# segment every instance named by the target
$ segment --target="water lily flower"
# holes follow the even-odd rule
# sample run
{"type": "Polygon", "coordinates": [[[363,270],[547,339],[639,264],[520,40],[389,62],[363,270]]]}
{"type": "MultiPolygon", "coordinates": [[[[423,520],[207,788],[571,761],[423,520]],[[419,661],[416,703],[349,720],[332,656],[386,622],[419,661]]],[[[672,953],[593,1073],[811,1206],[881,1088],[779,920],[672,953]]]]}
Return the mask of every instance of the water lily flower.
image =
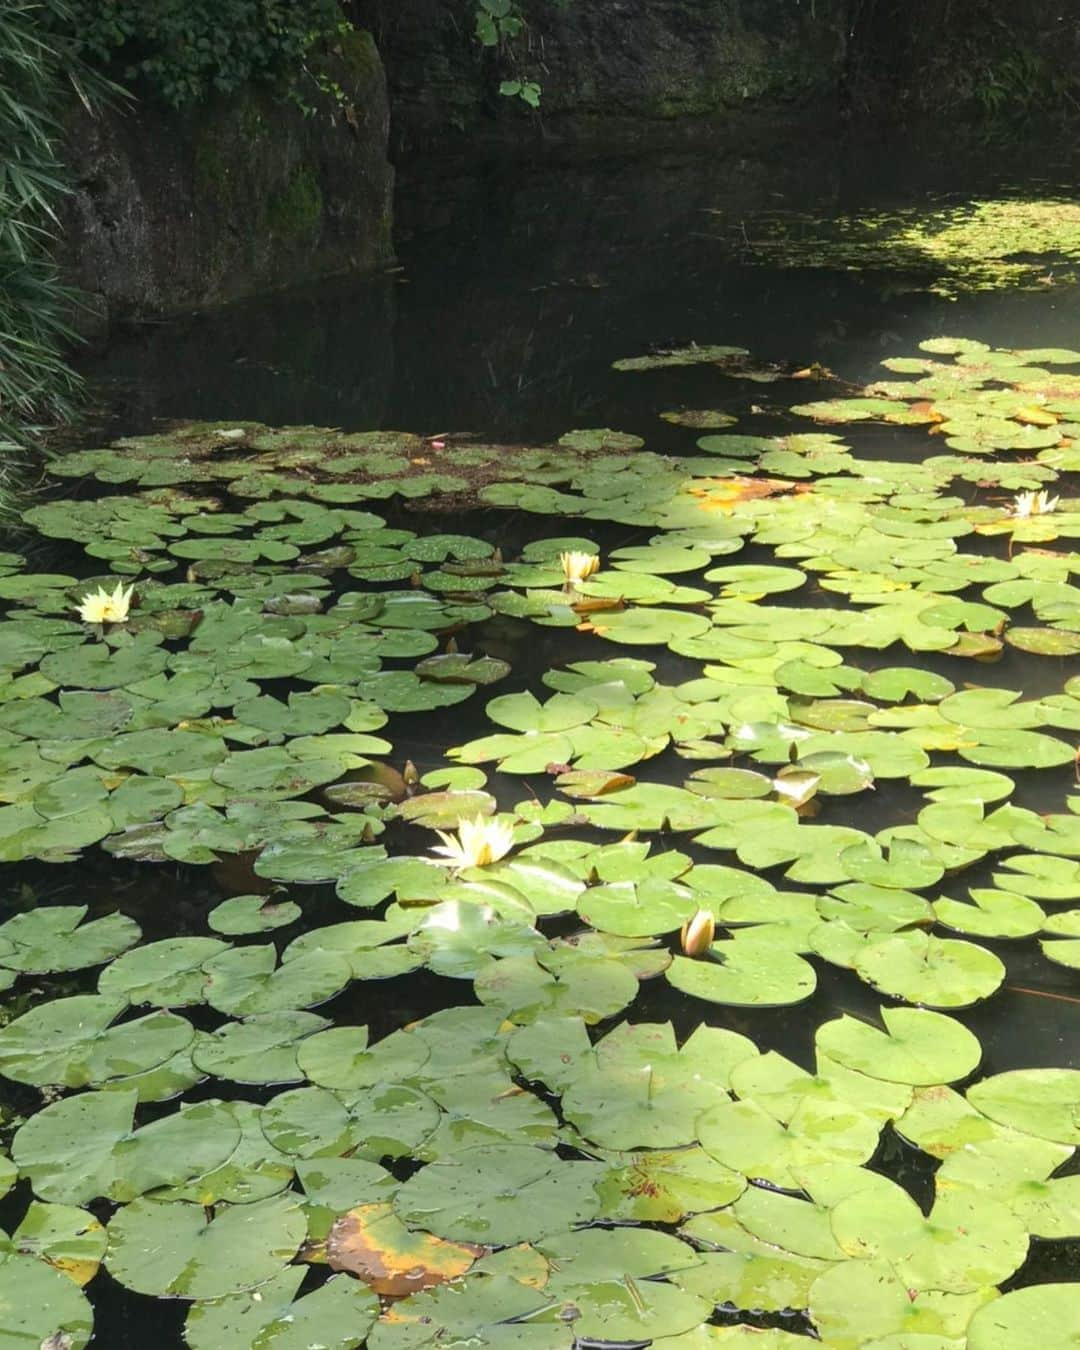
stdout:
{"type": "Polygon", "coordinates": [[[449,859],[455,869],[484,866],[497,862],[507,854],[513,846],[513,831],[509,825],[494,819],[487,819],[478,814],[474,821],[461,820],[456,836],[440,830],[436,831],[444,843],[440,846],[436,846],[433,851],[449,859]]]}
{"type": "Polygon", "coordinates": [[[1018,494],[1014,500],[1011,514],[1018,518],[1025,518],[1053,512],[1059,503],[1060,497],[1050,497],[1046,489],[1035,492],[1029,491],[1018,494]]]}
{"type": "Polygon", "coordinates": [[[600,562],[598,555],[582,552],[561,552],[559,559],[566,583],[571,585],[585,580],[599,570],[600,562]]]}
{"type": "Polygon", "coordinates": [[[124,587],[122,582],[118,582],[113,592],[109,593],[102,587],[86,595],[76,609],[79,616],[84,622],[93,624],[122,623],[127,620],[134,590],[133,586],[124,587]]]}
{"type": "Polygon", "coordinates": [[[680,937],[681,949],[687,956],[696,957],[707,951],[713,940],[715,932],[715,919],[712,911],[699,909],[682,927],[680,937]]]}

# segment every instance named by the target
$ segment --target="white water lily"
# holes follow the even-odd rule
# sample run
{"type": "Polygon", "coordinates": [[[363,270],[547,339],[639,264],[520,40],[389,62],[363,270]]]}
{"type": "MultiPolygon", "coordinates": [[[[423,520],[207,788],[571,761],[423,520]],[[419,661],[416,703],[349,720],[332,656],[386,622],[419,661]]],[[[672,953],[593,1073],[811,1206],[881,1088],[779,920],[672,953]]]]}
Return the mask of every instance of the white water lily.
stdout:
{"type": "Polygon", "coordinates": [[[598,555],[582,552],[571,551],[560,553],[559,559],[566,582],[572,584],[585,580],[596,572],[600,565],[600,560],[598,555]]]}
{"type": "Polygon", "coordinates": [[[474,821],[461,820],[456,835],[440,830],[436,831],[444,843],[432,851],[449,859],[456,870],[471,867],[482,867],[498,861],[506,855],[513,846],[513,831],[508,824],[478,815],[474,821]]]}
{"type": "Polygon", "coordinates": [[[133,586],[124,587],[122,582],[118,582],[113,592],[109,593],[102,587],[86,595],[76,609],[79,616],[84,622],[96,624],[113,623],[122,623],[127,620],[134,590],[133,586]]]}
{"type": "Polygon", "coordinates": [[[680,935],[681,950],[688,956],[695,957],[704,954],[712,943],[715,933],[715,919],[712,911],[699,909],[682,927],[680,935]]]}
{"type": "Polygon", "coordinates": [[[1030,491],[1021,493],[1016,496],[1010,513],[1018,518],[1026,518],[1053,512],[1059,503],[1060,497],[1051,497],[1045,489],[1037,492],[1030,491]]]}

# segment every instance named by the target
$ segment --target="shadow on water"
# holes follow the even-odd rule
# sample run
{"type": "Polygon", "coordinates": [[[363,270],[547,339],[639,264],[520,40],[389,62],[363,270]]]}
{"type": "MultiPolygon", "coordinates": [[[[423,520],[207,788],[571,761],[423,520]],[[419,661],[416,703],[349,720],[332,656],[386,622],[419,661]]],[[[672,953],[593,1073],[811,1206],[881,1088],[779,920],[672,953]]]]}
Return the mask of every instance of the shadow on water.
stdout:
{"type": "MultiPolygon", "coordinates": [[[[666,343],[722,342],[745,346],[763,361],[824,362],[850,380],[872,378],[878,361],[931,334],[957,331],[999,345],[1069,343],[1080,309],[1075,292],[981,294],[955,302],[913,289],[910,275],[745,267],[740,256],[759,216],[780,208],[830,217],[1007,193],[1042,197],[1075,180],[1074,150],[1052,160],[1045,146],[976,147],[959,140],[937,144],[817,141],[804,133],[799,140],[748,148],[631,158],[580,159],[568,155],[469,163],[431,161],[401,171],[398,209],[400,270],[372,279],[338,279],[207,313],[131,328],[86,367],[116,399],[123,430],[147,430],[155,418],[256,418],[271,423],[468,431],[503,440],[537,440],[576,426],[613,426],[647,435],[650,448],[665,448],[656,420],[658,386],[615,375],[610,361],[666,343]]],[[[715,380],[702,370],[699,385],[715,390],[715,380]]],[[[747,390],[732,382],[731,398],[747,390]]]]}

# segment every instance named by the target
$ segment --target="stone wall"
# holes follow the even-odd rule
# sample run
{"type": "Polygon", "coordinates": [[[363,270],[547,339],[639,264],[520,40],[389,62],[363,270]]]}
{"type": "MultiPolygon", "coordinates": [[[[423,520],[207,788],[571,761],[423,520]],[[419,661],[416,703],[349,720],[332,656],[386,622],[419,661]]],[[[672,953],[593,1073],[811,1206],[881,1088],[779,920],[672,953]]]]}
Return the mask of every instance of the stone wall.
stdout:
{"type": "Polygon", "coordinates": [[[343,101],[327,98],[314,116],[253,90],[180,114],[143,101],[91,118],[79,105],[70,116],[65,150],[76,188],[66,205],[60,260],[68,277],[89,295],[102,320],[220,303],[334,272],[370,270],[392,258],[392,171],[387,160],[388,108],[384,71],[370,34],[358,31],[342,41],[327,70],[345,93],[343,101]]]}
{"type": "Polygon", "coordinates": [[[528,33],[503,54],[480,49],[473,35],[474,0],[359,0],[360,11],[373,30],[389,74],[394,138],[399,153],[476,134],[512,139],[542,135],[579,139],[685,139],[690,122],[723,119],[734,110],[752,108],[774,113],[815,99],[833,99],[844,67],[847,0],[566,0],[521,0],[529,22],[528,33]],[[537,80],[543,89],[540,114],[533,114],[518,101],[498,96],[499,80],[520,75],[537,80]]]}
{"type": "Polygon", "coordinates": [[[949,111],[975,118],[1023,116],[1064,117],[1074,121],[1080,98],[1080,15],[1074,0],[967,0],[949,5],[940,0],[852,0],[850,83],[855,108],[879,121],[901,116],[949,111]]]}

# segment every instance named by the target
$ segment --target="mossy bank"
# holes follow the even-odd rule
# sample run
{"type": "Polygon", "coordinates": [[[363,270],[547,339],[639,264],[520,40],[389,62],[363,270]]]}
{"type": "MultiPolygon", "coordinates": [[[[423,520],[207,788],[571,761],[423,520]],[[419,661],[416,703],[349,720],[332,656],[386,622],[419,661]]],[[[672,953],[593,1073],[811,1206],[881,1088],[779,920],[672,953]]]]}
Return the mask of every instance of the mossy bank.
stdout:
{"type": "Polygon", "coordinates": [[[336,271],[373,269],[390,259],[393,174],[386,155],[389,116],[383,68],[369,33],[345,34],[327,67],[336,92],[324,96],[312,114],[254,88],[183,112],[171,111],[148,99],[92,119],[79,107],[69,120],[66,150],[76,188],[67,205],[63,258],[66,269],[108,319],[221,302],[336,271]]]}

